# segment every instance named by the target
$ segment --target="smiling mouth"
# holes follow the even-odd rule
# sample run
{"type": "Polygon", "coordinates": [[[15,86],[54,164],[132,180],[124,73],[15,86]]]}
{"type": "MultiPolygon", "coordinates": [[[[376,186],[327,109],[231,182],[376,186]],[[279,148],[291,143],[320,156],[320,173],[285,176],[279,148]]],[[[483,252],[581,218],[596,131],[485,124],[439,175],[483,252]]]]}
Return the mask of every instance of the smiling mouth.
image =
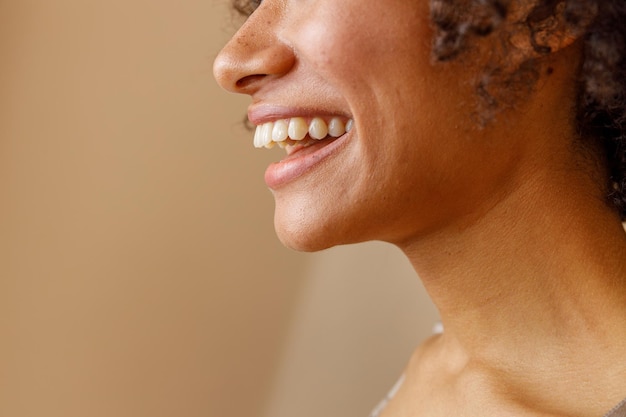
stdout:
{"type": "Polygon", "coordinates": [[[257,126],[254,137],[254,146],[257,148],[272,148],[277,145],[285,149],[289,155],[301,149],[324,142],[333,140],[342,136],[351,130],[354,123],[352,119],[348,119],[337,117],[326,119],[319,117],[308,118],[300,117],[294,117],[287,119],[282,119],[271,122],[264,123],[257,126]]]}

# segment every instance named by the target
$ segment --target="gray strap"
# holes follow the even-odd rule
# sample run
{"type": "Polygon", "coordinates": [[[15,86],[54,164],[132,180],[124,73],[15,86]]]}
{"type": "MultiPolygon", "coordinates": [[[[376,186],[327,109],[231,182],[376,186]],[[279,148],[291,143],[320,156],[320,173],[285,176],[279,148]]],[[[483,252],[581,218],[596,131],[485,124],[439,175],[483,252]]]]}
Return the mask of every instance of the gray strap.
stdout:
{"type": "Polygon", "coordinates": [[[369,417],[378,417],[380,414],[395,395],[400,388],[405,378],[405,375],[402,375],[400,379],[396,383],[387,395],[377,406],[372,412],[369,417]]]}
{"type": "Polygon", "coordinates": [[[625,399],[608,413],[603,417],[626,417],[626,399],[625,399]]]}

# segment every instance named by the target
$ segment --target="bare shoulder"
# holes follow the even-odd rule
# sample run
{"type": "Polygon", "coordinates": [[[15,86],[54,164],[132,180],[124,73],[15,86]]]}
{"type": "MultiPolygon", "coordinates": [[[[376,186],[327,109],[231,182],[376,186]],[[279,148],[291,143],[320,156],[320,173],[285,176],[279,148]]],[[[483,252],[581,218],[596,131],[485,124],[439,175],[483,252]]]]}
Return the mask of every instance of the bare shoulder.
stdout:
{"type": "MultiPolygon", "coordinates": [[[[566,407],[551,407],[549,403],[538,403],[523,395],[523,390],[510,385],[496,375],[483,369],[472,361],[465,360],[449,347],[444,335],[435,335],[423,342],[414,352],[407,365],[402,382],[378,417],[440,417],[454,415],[460,417],[482,415],[492,415],[518,417],[577,417],[591,415],[601,416],[608,411],[608,407],[598,407],[602,412],[590,414],[585,411],[576,412],[566,407]]],[[[617,414],[611,414],[610,417],[622,417],[620,410],[617,414]]],[[[612,405],[617,404],[611,400],[612,405]]]]}

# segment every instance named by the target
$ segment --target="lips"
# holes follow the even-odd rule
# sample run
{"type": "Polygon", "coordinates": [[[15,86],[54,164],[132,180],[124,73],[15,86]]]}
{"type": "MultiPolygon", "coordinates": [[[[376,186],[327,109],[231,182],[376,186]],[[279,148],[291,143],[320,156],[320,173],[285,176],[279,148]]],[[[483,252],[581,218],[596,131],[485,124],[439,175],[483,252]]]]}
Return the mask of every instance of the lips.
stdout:
{"type": "Polygon", "coordinates": [[[286,150],[287,156],[280,161],[272,164],[267,168],[265,175],[265,182],[271,189],[275,190],[307,173],[339,149],[352,129],[354,124],[352,120],[338,116],[328,117],[319,116],[306,118],[297,116],[286,119],[279,119],[259,124],[256,129],[254,140],[254,146],[269,148],[278,145],[286,150]]]}

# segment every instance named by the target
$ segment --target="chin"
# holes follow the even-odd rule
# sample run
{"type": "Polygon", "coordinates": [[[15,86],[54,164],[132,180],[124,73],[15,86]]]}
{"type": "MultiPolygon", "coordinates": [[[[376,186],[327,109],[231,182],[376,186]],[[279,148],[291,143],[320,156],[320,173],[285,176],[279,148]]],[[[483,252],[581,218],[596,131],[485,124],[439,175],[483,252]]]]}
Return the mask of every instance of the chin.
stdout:
{"type": "Polygon", "coordinates": [[[283,245],[294,250],[304,252],[314,252],[324,250],[339,245],[356,243],[363,241],[362,236],[357,236],[354,230],[349,227],[349,218],[340,216],[336,213],[332,214],[327,210],[316,210],[311,207],[284,207],[277,205],[274,217],[274,227],[278,238],[283,245]],[[323,215],[320,213],[328,213],[323,215]]]}
{"type": "Polygon", "coordinates": [[[324,250],[342,243],[340,242],[333,242],[332,238],[319,224],[315,225],[311,225],[306,222],[286,222],[275,215],[274,225],[277,236],[281,243],[286,247],[297,251],[306,252],[314,252],[324,250]]]}
{"type": "Polygon", "coordinates": [[[324,199],[312,197],[307,193],[292,190],[288,193],[283,191],[279,192],[274,191],[275,204],[274,217],[274,226],[277,237],[285,247],[302,252],[314,252],[326,249],[341,243],[336,240],[338,229],[337,225],[328,224],[334,216],[330,215],[330,209],[322,203],[324,199]]]}
{"type": "Polygon", "coordinates": [[[308,193],[293,191],[289,193],[274,193],[275,200],[274,227],[279,240],[285,246],[296,251],[313,252],[324,250],[339,245],[359,243],[377,236],[367,228],[363,228],[362,224],[372,224],[364,213],[362,208],[353,206],[343,201],[341,197],[333,198],[324,192],[308,193]]]}

